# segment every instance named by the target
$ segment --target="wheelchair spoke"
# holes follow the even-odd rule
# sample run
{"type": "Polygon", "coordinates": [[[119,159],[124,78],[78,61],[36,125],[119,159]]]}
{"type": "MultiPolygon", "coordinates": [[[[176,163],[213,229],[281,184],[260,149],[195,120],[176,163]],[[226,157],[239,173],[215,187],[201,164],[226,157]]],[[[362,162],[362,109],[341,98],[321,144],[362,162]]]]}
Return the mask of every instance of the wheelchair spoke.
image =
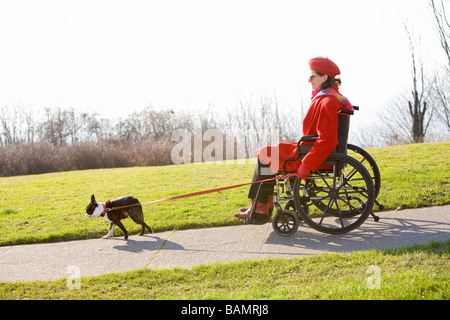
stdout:
{"type": "Polygon", "coordinates": [[[348,180],[352,180],[352,178],[357,172],[355,168],[353,168],[348,174],[347,176],[346,174],[346,179],[348,180]]]}
{"type": "Polygon", "coordinates": [[[324,211],[322,216],[319,222],[319,225],[322,225],[324,219],[326,215],[332,204],[332,202],[336,199],[330,199],[329,203],[328,203],[327,207],[324,211]]]}
{"type": "Polygon", "coordinates": [[[339,176],[335,173],[334,175],[333,173],[333,189],[336,190],[336,186],[337,176],[339,176]]]}
{"type": "Polygon", "coordinates": [[[339,216],[339,219],[341,223],[341,227],[344,228],[344,222],[342,218],[341,211],[339,207],[339,205],[337,201],[337,198],[335,201],[339,216]]]}
{"type": "Polygon", "coordinates": [[[316,171],[321,179],[326,185],[328,188],[332,188],[330,186],[324,177],[324,175],[320,172],[322,171],[317,170],[316,171]]]}
{"type": "Polygon", "coordinates": [[[360,198],[352,196],[350,198],[350,196],[345,199],[341,199],[343,203],[345,203],[351,210],[355,210],[360,214],[364,213],[360,210],[364,207],[364,203],[360,198]],[[355,200],[359,201],[361,205],[358,207],[354,206],[349,200],[355,200]]]}

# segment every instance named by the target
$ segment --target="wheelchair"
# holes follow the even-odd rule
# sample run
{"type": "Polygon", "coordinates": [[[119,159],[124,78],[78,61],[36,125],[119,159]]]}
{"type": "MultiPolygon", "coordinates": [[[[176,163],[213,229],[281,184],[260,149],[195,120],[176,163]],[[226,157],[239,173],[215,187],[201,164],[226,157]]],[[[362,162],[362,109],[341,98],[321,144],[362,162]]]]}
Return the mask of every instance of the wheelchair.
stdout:
{"type": "MultiPolygon", "coordinates": [[[[277,213],[271,218],[274,231],[281,236],[289,236],[295,234],[301,221],[318,231],[330,234],[341,234],[349,232],[357,228],[371,215],[377,223],[380,219],[373,212],[374,203],[382,210],[383,206],[376,200],[381,186],[380,172],[374,159],[363,148],[347,143],[350,119],[354,112],[347,110],[339,110],[338,115],[338,146],[318,169],[310,174],[305,181],[294,175],[290,177],[277,179],[274,191],[274,207],[277,213]]],[[[276,175],[282,177],[293,172],[286,172],[286,163],[304,157],[313,146],[311,145],[300,144],[304,141],[315,142],[318,136],[304,136],[297,142],[297,158],[287,159],[283,162],[283,171],[276,175]]],[[[355,111],[360,109],[354,106],[355,111]]]]}

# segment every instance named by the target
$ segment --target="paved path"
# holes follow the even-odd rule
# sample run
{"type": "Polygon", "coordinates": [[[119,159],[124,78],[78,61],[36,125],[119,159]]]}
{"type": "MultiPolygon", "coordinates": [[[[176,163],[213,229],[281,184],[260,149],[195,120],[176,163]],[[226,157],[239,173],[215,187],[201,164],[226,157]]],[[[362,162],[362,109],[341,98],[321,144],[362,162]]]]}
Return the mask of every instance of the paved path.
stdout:
{"type": "Polygon", "coordinates": [[[69,277],[78,271],[81,276],[98,275],[113,272],[119,272],[142,268],[192,267],[199,264],[271,257],[293,257],[326,252],[342,252],[375,249],[425,243],[434,239],[440,241],[450,239],[450,205],[447,206],[384,212],[378,213],[381,222],[375,223],[371,217],[358,229],[343,235],[329,235],[320,233],[302,223],[296,234],[290,237],[282,237],[277,235],[269,224],[259,226],[249,225],[165,232],[152,235],[132,236],[127,240],[120,238],[85,240],[56,243],[0,247],[0,281],[52,280],[69,277]]]}

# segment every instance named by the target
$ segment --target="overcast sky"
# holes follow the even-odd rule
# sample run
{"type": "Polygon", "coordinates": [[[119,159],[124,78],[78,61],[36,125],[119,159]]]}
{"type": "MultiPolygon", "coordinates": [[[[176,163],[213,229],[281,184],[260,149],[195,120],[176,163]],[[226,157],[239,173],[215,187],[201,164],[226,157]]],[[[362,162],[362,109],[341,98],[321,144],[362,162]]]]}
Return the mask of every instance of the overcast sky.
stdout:
{"type": "Polygon", "coordinates": [[[162,0],[156,1],[72,0],[0,0],[0,106],[30,106],[37,110],[47,107],[72,107],[85,111],[95,111],[108,117],[126,116],[151,104],[156,107],[195,110],[209,108],[219,112],[239,101],[276,93],[278,101],[289,112],[297,112],[301,99],[308,102],[310,95],[308,59],[317,56],[326,56],[336,62],[341,70],[343,84],[340,91],[354,104],[362,107],[360,119],[369,119],[394,96],[408,87],[411,77],[408,41],[403,24],[406,19],[415,34],[422,37],[422,54],[426,62],[425,67],[432,71],[443,59],[437,36],[434,31],[427,0],[380,0],[376,1],[330,0],[311,1],[265,0],[162,0]]]}

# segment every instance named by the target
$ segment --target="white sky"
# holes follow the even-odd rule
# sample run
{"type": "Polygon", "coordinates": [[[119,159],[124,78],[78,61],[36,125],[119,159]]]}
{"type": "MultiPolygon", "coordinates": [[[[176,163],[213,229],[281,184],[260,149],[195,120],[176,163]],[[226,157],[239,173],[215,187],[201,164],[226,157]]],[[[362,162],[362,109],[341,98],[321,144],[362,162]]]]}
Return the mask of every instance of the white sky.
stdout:
{"type": "Polygon", "coordinates": [[[245,100],[276,92],[279,104],[285,107],[288,112],[297,112],[301,99],[309,102],[310,95],[308,59],[317,56],[327,56],[339,65],[343,82],[341,91],[353,104],[361,106],[360,119],[372,119],[379,108],[386,106],[391,98],[410,84],[410,56],[403,21],[407,18],[415,33],[422,36],[422,51],[428,68],[432,70],[442,58],[438,37],[434,32],[427,0],[380,0],[376,1],[330,0],[310,1],[266,0],[161,0],[157,1],[81,0],[0,0],[0,107],[17,105],[39,109],[46,107],[71,107],[86,111],[95,111],[109,118],[124,116],[150,105],[163,108],[203,109],[208,107],[218,111],[234,106],[239,99],[245,100]]]}

